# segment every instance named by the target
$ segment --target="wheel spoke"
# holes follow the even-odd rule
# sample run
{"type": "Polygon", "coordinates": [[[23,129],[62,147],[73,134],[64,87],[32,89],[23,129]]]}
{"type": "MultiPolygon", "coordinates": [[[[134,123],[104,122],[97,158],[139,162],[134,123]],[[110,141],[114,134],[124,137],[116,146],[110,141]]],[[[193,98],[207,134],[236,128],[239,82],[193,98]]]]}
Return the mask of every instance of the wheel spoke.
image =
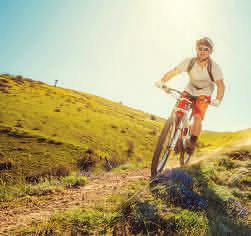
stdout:
{"type": "Polygon", "coordinates": [[[170,116],[172,117],[168,119],[162,131],[157,144],[155,150],[152,162],[151,171],[151,173],[152,177],[163,171],[164,168],[168,158],[169,157],[171,152],[171,148],[170,145],[176,132],[174,131],[176,131],[175,127],[176,123],[174,119],[174,116],[170,116]]]}

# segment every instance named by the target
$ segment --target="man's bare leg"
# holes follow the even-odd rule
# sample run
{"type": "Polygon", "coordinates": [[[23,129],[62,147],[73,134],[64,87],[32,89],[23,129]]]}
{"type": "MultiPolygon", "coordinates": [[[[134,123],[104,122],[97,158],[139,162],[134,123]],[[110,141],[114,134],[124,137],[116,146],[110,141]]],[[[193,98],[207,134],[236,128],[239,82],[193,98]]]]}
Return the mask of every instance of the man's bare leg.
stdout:
{"type": "Polygon", "coordinates": [[[190,139],[186,141],[186,151],[191,154],[192,154],[195,148],[195,145],[199,136],[201,132],[202,126],[202,120],[200,116],[194,116],[193,119],[193,123],[190,132],[190,139]]]}
{"type": "Polygon", "coordinates": [[[193,135],[198,137],[200,135],[202,127],[202,121],[201,117],[197,116],[194,116],[193,118],[193,122],[190,132],[191,136],[193,135]]]}

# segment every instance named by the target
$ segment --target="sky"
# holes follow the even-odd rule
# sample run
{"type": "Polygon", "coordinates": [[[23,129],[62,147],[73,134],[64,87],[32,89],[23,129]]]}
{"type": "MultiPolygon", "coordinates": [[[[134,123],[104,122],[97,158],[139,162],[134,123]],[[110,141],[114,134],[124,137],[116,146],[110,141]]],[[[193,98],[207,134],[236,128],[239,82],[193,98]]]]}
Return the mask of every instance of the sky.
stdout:
{"type": "MultiPolygon", "coordinates": [[[[249,24],[251,20],[251,1],[247,0],[174,0],[44,0],[0,0],[0,27],[1,31],[0,42],[0,73],[18,74],[53,85],[55,80],[58,80],[58,86],[94,94],[152,114],[167,118],[175,104],[175,100],[153,85],[158,80],[167,72],[172,69],[185,58],[195,56],[195,41],[199,38],[206,36],[214,40],[215,48],[212,58],[222,69],[226,88],[225,95],[219,108],[209,107],[203,124],[203,130],[226,131],[235,131],[251,127],[251,111],[249,103],[251,102],[251,67],[250,63],[251,47],[251,33],[249,24]]],[[[188,82],[188,75],[184,73],[173,78],[167,85],[182,90],[188,82]]]]}

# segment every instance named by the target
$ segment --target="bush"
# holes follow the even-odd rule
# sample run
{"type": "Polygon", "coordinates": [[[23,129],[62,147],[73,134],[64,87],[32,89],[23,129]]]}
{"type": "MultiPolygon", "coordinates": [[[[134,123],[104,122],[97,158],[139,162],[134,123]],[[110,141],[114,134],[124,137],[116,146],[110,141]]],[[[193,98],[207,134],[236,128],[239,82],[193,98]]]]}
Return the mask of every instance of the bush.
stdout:
{"type": "Polygon", "coordinates": [[[156,116],[155,115],[151,115],[150,118],[152,120],[157,120],[156,116]]]}
{"type": "Polygon", "coordinates": [[[160,219],[158,215],[157,207],[153,204],[152,203],[147,201],[143,202],[138,201],[134,203],[133,203],[123,210],[123,215],[124,215],[128,217],[128,222],[129,226],[128,229],[130,233],[130,235],[150,235],[156,235],[152,233],[157,233],[157,232],[159,228],[160,219]]]}
{"type": "Polygon", "coordinates": [[[246,220],[248,215],[248,208],[244,206],[239,202],[234,199],[231,198],[227,200],[225,204],[226,207],[225,208],[229,216],[235,219],[240,220],[246,220]]]}
{"type": "Polygon", "coordinates": [[[81,156],[79,160],[77,162],[77,167],[81,170],[87,171],[94,167],[96,163],[96,157],[92,154],[87,152],[82,156],[81,156]]]}
{"type": "Polygon", "coordinates": [[[28,185],[26,188],[26,194],[33,196],[34,195],[38,196],[42,196],[54,193],[56,191],[61,191],[62,189],[58,186],[53,186],[50,181],[46,180],[46,181],[39,183],[35,185],[28,185]]]}
{"type": "Polygon", "coordinates": [[[218,165],[221,166],[225,167],[227,169],[231,169],[236,167],[235,163],[234,162],[234,161],[227,157],[226,157],[224,158],[223,158],[218,161],[218,165]]]}
{"type": "Polygon", "coordinates": [[[30,183],[36,183],[45,178],[57,177],[61,177],[68,176],[70,173],[70,168],[66,166],[60,165],[59,166],[53,167],[46,170],[40,171],[35,172],[30,174],[31,175],[26,176],[25,180],[30,183]]]}
{"type": "Polygon", "coordinates": [[[87,154],[94,154],[94,150],[92,148],[88,148],[85,152],[87,154]]]}
{"type": "Polygon", "coordinates": [[[19,128],[23,128],[23,127],[22,123],[18,122],[15,124],[15,127],[19,128]]]}
{"type": "Polygon", "coordinates": [[[57,212],[52,216],[50,220],[61,225],[61,232],[67,230],[71,231],[73,233],[70,235],[105,235],[107,229],[111,222],[116,218],[118,214],[116,213],[110,212],[106,212],[105,215],[103,210],[95,209],[89,209],[87,208],[83,209],[77,208],[75,209],[71,209],[64,212],[57,212]]]}
{"type": "Polygon", "coordinates": [[[114,168],[120,166],[120,165],[125,163],[125,160],[121,159],[117,156],[113,155],[109,161],[112,167],[114,168]]]}
{"type": "Polygon", "coordinates": [[[129,142],[128,140],[128,147],[127,151],[128,157],[132,156],[132,155],[134,152],[135,146],[134,142],[130,140],[129,142]]]}
{"type": "Polygon", "coordinates": [[[61,180],[64,186],[68,188],[74,188],[78,187],[83,186],[87,183],[87,178],[84,176],[69,176],[61,178],[61,180]]]}
{"type": "Polygon", "coordinates": [[[208,221],[205,215],[200,213],[193,212],[188,210],[183,210],[178,214],[174,216],[175,221],[175,225],[176,231],[178,234],[178,235],[182,234],[181,235],[207,235],[208,229],[208,221]]]}
{"type": "Polygon", "coordinates": [[[12,166],[13,166],[11,161],[7,160],[8,161],[0,162],[0,171],[3,170],[7,170],[12,168],[12,166]]]}
{"type": "Polygon", "coordinates": [[[64,176],[68,176],[70,173],[70,168],[66,166],[62,165],[58,165],[60,166],[53,167],[50,172],[50,176],[60,177],[64,176]]]}
{"type": "Polygon", "coordinates": [[[157,131],[158,130],[154,129],[150,131],[149,134],[154,136],[157,135],[157,131]]]}
{"type": "Polygon", "coordinates": [[[243,161],[247,160],[251,157],[251,153],[249,151],[243,150],[239,150],[241,151],[234,151],[234,152],[227,154],[234,160],[239,160],[243,161]]]}
{"type": "Polygon", "coordinates": [[[200,196],[200,195],[193,191],[193,181],[192,177],[187,174],[183,169],[175,168],[161,175],[156,179],[152,183],[152,192],[160,198],[177,206],[188,209],[193,209],[198,210],[207,209],[208,205],[207,200],[200,196]]]}

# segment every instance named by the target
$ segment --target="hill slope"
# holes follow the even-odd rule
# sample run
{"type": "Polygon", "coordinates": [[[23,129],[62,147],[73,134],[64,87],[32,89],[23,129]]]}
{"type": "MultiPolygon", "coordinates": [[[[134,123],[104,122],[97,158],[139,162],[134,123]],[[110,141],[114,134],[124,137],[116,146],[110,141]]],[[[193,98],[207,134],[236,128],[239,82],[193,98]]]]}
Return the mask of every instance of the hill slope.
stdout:
{"type": "MultiPolygon", "coordinates": [[[[77,172],[77,164],[79,160],[84,167],[93,165],[92,171],[98,171],[104,168],[104,158],[109,159],[113,167],[129,162],[129,167],[145,167],[149,166],[156,141],[161,129],[164,124],[164,119],[108,100],[100,97],[85,93],[53,86],[19,76],[1,75],[0,80],[0,150],[1,162],[6,163],[11,162],[12,168],[5,173],[1,172],[5,180],[14,175],[17,181],[31,175],[40,175],[43,170],[45,171],[56,166],[61,166],[77,172]],[[83,163],[86,156],[90,159],[87,163],[83,163]]],[[[199,141],[198,154],[207,152],[226,145],[230,145],[244,138],[251,137],[251,129],[238,132],[203,132],[199,141]]]]}
{"type": "MultiPolygon", "coordinates": [[[[22,209],[30,204],[32,208],[28,207],[26,213],[32,213],[35,218],[42,214],[48,215],[55,209],[60,208],[67,203],[69,207],[82,204],[82,190],[61,189],[60,186],[79,186],[85,184],[85,180],[75,176],[90,170],[94,174],[105,170],[104,163],[105,158],[109,159],[116,171],[126,170],[128,178],[118,173],[111,173],[115,178],[119,178],[120,184],[126,184],[130,182],[140,181],[142,176],[148,177],[152,153],[160,131],[164,124],[164,119],[108,100],[94,95],[62,88],[51,86],[41,82],[23,78],[19,76],[1,75],[0,80],[0,201],[0,209],[7,209],[2,214],[9,217],[9,209],[13,208],[13,212],[19,212],[19,218],[22,219],[22,209]],[[53,201],[63,194],[66,194],[67,201],[61,200],[54,204],[53,201]],[[48,211],[32,211],[38,206],[42,208],[48,206],[52,208],[48,211]],[[142,173],[142,169],[138,169],[140,174],[133,174],[132,169],[146,167],[142,173]],[[75,196],[80,196],[81,199],[74,201],[75,196]],[[16,203],[21,205],[16,208],[16,203]]],[[[217,132],[207,131],[203,132],[200,138],[198,148],[192,161],[197,163],[202,160],[207,159],[213,154],[222,155],[231,147],[239,148],[244,145],[250,145],[251,129],[235,132],[217,132]]],[[[107,193],[119,186],[115,182],[105,187],[106,177],[101,175],[99,186],[105,188],[107,193]]],[[[225,173],[219,178],[222,182],[225,174],[229,175],[238,171],[230,166],[230,170],[218,169],[225,173]]],[[[195,171],[197,167],[190,170],[197,178],[199,173],[195,171]]],[[[223,165],[230,163],[221,156],[223,165]]],[[[2,224],[7,228],[8,221],[2,224]]],[[[88,189],[88,183],[83,189],[88,189]]],[[[238,189],[237,194],[241,195],[238,189]]],[[[101,194],[101,199],[105,196],[101,194]]]]}

